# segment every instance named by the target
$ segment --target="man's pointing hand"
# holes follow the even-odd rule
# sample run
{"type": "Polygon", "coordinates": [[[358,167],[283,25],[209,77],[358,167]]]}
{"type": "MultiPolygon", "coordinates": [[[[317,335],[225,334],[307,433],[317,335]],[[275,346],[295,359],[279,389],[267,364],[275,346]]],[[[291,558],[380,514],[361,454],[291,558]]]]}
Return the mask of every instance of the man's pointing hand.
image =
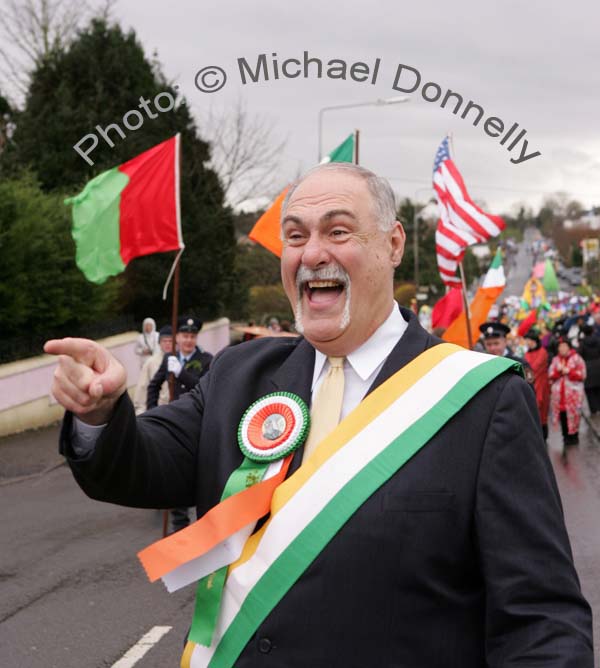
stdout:
{"type": "Polygon", "coordinates": [[[80,338],[66,338],[47,341],[44,347],[44,352],[59,356],[51,391],[58,402],[86,423],[95,425],[105,423],[110,419],[116,402],[126,389],[127,385],[126,371],[122,364],[104,348],[94,341],[80,338]]]}

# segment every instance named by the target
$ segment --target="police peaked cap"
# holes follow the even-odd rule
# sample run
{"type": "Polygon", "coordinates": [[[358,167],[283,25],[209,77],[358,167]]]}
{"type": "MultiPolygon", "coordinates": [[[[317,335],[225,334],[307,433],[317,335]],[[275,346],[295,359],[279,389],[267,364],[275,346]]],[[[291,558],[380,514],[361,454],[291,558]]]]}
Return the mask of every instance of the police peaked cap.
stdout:
{"type": "Polygon", "coordinates": [[[202,327],[203,323],[198,319],[194,317],[190,316],[183,316],[178,319],[178,325],[177,332],[184,332],[195,333],[199,332],[202,327]]]}
{"type": "Polygon", "coordinates": [[[510,328],[506,325],[502,323],[498,322],[486,322],[479,326],[479,331],[483,334],[484,338],[505,337],[510,332],[510,328]]]}

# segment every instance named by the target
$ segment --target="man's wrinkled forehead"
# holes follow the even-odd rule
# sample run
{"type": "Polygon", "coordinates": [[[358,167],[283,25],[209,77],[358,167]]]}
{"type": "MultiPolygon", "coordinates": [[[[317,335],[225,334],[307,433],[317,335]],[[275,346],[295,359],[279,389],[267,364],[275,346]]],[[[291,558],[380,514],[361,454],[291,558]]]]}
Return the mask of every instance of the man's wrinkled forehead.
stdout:
{"type": "Polygon", "coordinates": [[[300,221],[304,218],[318,216],[319,219],[330,219],[338,215],[345,215],[357,220],[360,207],[371,203],[371,196],[364,180],[354,175],[334,171],[312,174],[299,183],[291,195],[287,203],[282,220],[284,224],[288,221],[300,221]]]}

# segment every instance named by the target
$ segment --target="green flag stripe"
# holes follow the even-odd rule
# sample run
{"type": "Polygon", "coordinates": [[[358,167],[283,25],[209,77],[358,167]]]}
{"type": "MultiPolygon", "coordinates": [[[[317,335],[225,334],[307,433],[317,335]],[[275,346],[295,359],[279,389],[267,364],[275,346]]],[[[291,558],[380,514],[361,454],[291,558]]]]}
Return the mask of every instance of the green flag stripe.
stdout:
{"type": "Polygon", "coordinates": [[[390,444],[360,472],[346,484],[280,555],[248,594],[234,620],[224,634],[209,664],[210,668],[231,668],[252,634],[331,539],[356,510],[368,498],[426,444],[436,432],[462,408],[475,394],[497,376],[509,369],[520,370],[520,364],[502,357],[498,357],[468,372],[436,405],[390,444]]]}
{"type": "Polygon", "coordinates": [[[73,227],[72,235],[76,245],[76,263],[89,281],[102,284],[108,277],[122,272],[125,268],[120,252],[120,205],[121,193],[131,179],[116,167],[99,175],[87,183],[83,191],[75,197],[65,200],[65,204],[72,204],[73,227]]]}
{"type": "Polygon", "coordinates": [[[501,248],[498,248],[495,255],[493,260],[490,266],[491,269],[496,269],[502,266],[502,253],[500,249],[501,248]]]}
{"type": "Polygon", "coordinates": [[[354,133],[352,133],[339,145],[328,154],[324,158],[320,163],[335,162],[348,162],[352,163],[354,160],[354,146],[355,142],[354,137],[354,133]]]}

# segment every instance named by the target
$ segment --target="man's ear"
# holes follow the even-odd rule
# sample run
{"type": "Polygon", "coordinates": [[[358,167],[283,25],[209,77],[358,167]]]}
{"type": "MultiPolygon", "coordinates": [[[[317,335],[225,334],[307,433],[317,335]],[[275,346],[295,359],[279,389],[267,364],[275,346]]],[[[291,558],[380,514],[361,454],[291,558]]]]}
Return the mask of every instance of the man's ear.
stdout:
{"type": "Polygon", "coordinates": [[[406,237],[406,235],[402,225],[399,221],[395,221],[391,234],[391,260],[394,267],[398,267],[401,263],[404,252],[406,237]]]}

